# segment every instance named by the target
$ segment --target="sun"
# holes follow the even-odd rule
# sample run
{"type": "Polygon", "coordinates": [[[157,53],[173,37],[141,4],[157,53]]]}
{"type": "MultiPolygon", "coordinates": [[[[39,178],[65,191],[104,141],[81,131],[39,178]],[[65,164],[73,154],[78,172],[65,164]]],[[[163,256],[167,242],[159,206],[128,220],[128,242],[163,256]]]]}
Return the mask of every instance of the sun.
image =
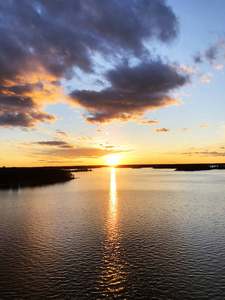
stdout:
{"type": "Polygon", "coordinates": [[[111,166],[115,166],[118,165],[119,161],[119,157],[116,155],[110,155],[106,157],[106,161],[107,165],[111,166]]]}

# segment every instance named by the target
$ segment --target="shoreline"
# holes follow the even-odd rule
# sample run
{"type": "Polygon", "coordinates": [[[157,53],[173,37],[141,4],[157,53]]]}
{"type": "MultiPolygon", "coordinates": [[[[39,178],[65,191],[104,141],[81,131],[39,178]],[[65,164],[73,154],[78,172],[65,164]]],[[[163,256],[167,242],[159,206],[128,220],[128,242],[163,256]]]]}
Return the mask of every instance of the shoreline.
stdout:
{"type": "Polygon", "coordinates": [[[46,168],[0,168],[0,189],[15,189],[25,187],[32,187],[39,186],[48,185],[67,182],[67,181],[75,179],[75,177],[69,170],[65,170],[60,168],[56,169],[46,168]]]}

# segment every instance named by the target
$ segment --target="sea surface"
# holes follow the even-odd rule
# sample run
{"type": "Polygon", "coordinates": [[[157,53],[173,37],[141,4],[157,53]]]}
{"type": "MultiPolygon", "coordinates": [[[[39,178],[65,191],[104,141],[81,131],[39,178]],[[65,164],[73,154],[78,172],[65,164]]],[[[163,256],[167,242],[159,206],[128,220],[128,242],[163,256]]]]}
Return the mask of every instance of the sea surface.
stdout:
{"type": "Polygon", "coordinates": [[[39,187],[0,191],[0,299],[225,299],[225,170],[218,170],[194,172],[177,172],[171,170],[136,169],[102,168],[91,172],[75,173],[79,178],[66,183],[39,187]]]}

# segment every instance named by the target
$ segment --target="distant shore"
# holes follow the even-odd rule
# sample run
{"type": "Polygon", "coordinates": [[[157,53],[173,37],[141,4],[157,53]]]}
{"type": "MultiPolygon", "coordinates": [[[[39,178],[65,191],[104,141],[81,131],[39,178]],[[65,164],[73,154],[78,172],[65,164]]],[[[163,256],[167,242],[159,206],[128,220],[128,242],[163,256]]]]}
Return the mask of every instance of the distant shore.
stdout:
{"type": "Polygon", "coordinates": [[[0,188],[3,189],[16,188],[34,186],[39,186],[60,183],[65,182],[71,180],[75,178],[73,174],[68,170],[60,168],[6,168],[2,167],[4,168],[0,168],[0,188]]]}
{"type": "MultiPolygon", "coordinates": [[[[0,168],[0,189],[17,188],[22,187],[37,186],[53,184],[65,182],[71,180],[75,178],[72,173],[77,172],[83,172],[92,171],[92,169],[97,168],[112,167],[107,165],[91,165],[87,166],[75,166],[53,167],[45,167],[23,168],[5,168],[7,167],[0,168]]],[[[136,169],[143,168],[166,169],[173,169],[176,171],[193,171],[216,170],[220,170],[225,169],[225,164],[220,163],[218,164],[213,163],[211,164],[146,164],[118,165],[114,167],[119,168],[131,168],[136,169]]]]}
{"type": "Polygon", "coordinates": [[[135,165],[117,166],[120,167],[130,167],[134,169],[143,168],[165,169],[173,169],[176,171],[197,171],[212,170],[216,170],[214,169],[220,170],[225,169],[225,164],[221,163],[217,164],[214,163],[210,164],[151,164],[135,165]]]}
{"type": "MultiPolygon", "coordinates": [[[[130,168],[137,169],[144,168],[163,169],[173,169],[176,171],[195,171],[214,170],[220,170],[225,169],[225,163],[211,163],[209,164],[203,163],[201,164],[139,164],[119,165],[113,167],[120,168],[130,168]]],[[[110,167],[106,165],[102,165],[104,166],[86,166],[89,168],[110,167]]]]}
{"type": "MultiPolygon", "coordinates": [[[[128,168],[137,169],[144,168],[165,169],[173,169],[176,171],[194,171],[213,170],[217,169],[220,170],[225,169],[225,163],[203,163],[199,164],[195,163],[197,164],[136,164],[116,165],[94,165],[74,166],[65,166],[61,167],[62,169],[69,170],[72,172],[92,171],[92,169],[109,167],[122,168],[128,168]]],[[[52,168],[59,168],[57,167],[49,167],[52,168]]]]}

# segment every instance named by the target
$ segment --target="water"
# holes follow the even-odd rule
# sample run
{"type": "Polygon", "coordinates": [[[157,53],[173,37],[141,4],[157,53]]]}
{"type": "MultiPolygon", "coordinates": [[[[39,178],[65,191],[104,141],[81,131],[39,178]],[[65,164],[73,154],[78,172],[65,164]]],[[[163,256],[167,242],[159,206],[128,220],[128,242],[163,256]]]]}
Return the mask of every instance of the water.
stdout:
{"type": "Polygon", "coordinates": [[[85,173],[76,173],[80,178],[63,184],[34,188],[27,188],[0,192],[0,299],[164,299],[225,299],[225,171],[177,172],[170,170],[104,168],[85,173]]]}

